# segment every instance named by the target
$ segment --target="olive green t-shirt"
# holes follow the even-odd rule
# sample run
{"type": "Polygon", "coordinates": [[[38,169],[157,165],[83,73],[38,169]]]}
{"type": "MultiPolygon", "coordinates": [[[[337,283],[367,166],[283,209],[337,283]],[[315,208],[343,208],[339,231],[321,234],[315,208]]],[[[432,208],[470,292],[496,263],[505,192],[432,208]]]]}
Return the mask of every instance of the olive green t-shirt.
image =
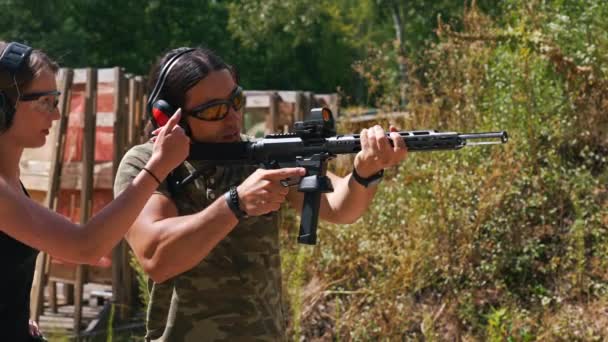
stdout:
{"type": "MultiPolygon", "coordinates": [[[[162,283],[157,283],[149,278],[150,301],[147,310],[146,341],[226,341],[249,340],[272,341],[285,340],[285,318],[283,311],[278,229],[279,223],[278,212],[271,215],[252,217],[241,220],[228,236],[224,239],[195,267],[162,283]]],[[[224,200],[223,195],[231,186],[239,184],[258,167],[245,165],[217,166],[209,162],[185,161],[168,179],[172,181],[181,180],[196,169],[203,174],[193,182],[179,189],[170,189],[166,181],[156,190],[171,199],[182,216],[202,211],[215,200],[224,200]]],[[[114,188],[115,194],[119,194],[143,168],[152,155],[152,142],[133,147],[125,156],[119,165],[114,188]]]]}

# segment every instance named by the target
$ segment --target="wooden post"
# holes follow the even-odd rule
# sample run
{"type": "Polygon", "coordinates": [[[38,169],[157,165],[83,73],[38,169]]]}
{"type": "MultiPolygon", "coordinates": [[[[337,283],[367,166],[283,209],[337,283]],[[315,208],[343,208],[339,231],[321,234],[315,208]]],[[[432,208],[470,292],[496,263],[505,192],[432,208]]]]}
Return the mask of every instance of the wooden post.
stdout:
{"type": "Polygon", "coordinates": [[[310,111],[313,107],[313,103],[312,98],[313,96],[311,92],[307,91],[303,92],[302,93],[301,103],[303,113],[304,113],[303,119],[305,120],[309,117],[310,111]]]}
{"type": "Polygon", "coordinates": [[[307,115],[309,115],[310,110],[316,107],[317,107],[316,100],[313,92],[307,91],[306,94],[307,98],[307,102],[308,106],[307,115]]]}
{"type": "MultiPolygon", "coordinates": [[[[95,147],[96,115],[97,69],[91,68],[87,68],[86,72],[87,78],[85,91],[84,120],[82,158],[81,196],[80,215],[80,223],[85,224],[91,217],[93,188],[93,175],[95,160],[95,147]]],[[[86,270],[84,265],[78,265],[76,271],[75,297],[74,312],[74,331],[77,337],[80,333],[80,326],[82,314],[83,288],[86,270]]]]}
{"type": "MultiPolygon", "coordinates": [[[[45,204],[50,210],[57,210],[57,200],[58,196],[65,149],[65,141],[67,129],[71,96],[71,88],[73,80],[73,70],[69,69],[61,69],[60,78],[61,95],[59,99],[59,105],[60,119],[58,123],[53,150],[52,149],[51,163],[49,171],[49,183],[47,195],[45,199],[45,204]]],[[[45,272],[48,256],[45,252],[41,252],[37,259],[35,277],[33,281],[33,288],[30,308],[30,316],[32,320],[38,322],[44,306],[44,289],[46,281],[46,276],[45,272]]]]}
{"type": "Polygon", "coordinates": [[[339,94],[335,93],[330,95],[329,106],[334,116],[334,118],[338,118],[340,114],[340,99],[339,94]]]}
{"type": "Polygon", "coordinates": [[[300,91],[297,91],[295,97],[295,102],[294,117],[295,121],[302,121],[308,114],[307,115],[306,101],[304,97],[304,93],[300,91]]]}
{"type": "MultiPolygon", "coordinates": [[[[115,179],[120,160],[124,154],[128,140],[129,133],[127,124],[129,118],[125,103],[125,96],[128,92],[126,85],[128,85],[124,80],[124,72],[119,68],[115,68],[114,77],[114,106],[113,110],[115,115],[114,127],[113,131],[114,135],[113,147],[114,151],[113,158],[113,180],[115,179]]],[[[119,305],[123,302],[123,297],[124,289],[121,288],[122,276],[122,269],[123,262],[122,258],[121,243],[120,243],[112,249],[112,288],[113,302],[119,305]]]]}
{"type": "Polygon", "coordinates": [[[266,128],[267,134],[274,133],[277,131],[277,125],[279,117],[279,95],[275,92],[269,93],[269,115],[266,122],[266,128]]]}
{"type": "Polygon", "coordinates": [[[145,106],[147,105],[143,101],[144,85],[144,81],[142,76],[135,76],[135,84],[136,88],[135,95],[135,99],[136,135],[136,143],[139,144],[143,143],[145,141],[145,137],[143,135],[143,130],[146,124],[146,111],[145,106]]]}
{"type": "Polygon", "coordinates": [[[125,89],[123,80],[124,76],[124,71],[119,66],[114,69],[114,97],[113,108],[115,119],[114,118],[113,143],[113,179],[115,178],[119,162],[124,154],[125,148],[125,138],[124,140],[125,132],[124,127],[126,127],[125,122],[126,117],[124,99],[125,101],[125,89]]]}
{"type": "Polygon", "coordinates": [[[136,83],[134,77],[128,78],[128,92],[129,96],[128,103],[128,146],[134,146],[135,142],[137,120],[136,113],[136,83]]]}
{"type": "MultiPolygon", "coordinates": [[[[141,109],[142,107],[142,131],[146,126],[150,117],[150,112],[149,114],[147,106],[148,96],[148,91],[146,83],[146,79],[143,77],[141,77],[141,96],[140,100],[142,104],[141,109]]],[[[142,135],[142,139],[146,140],[148,137],[142,135]]]]}
{"type": "MultiPolygon", "coordinates": [[[[137,91],[137,86],[134,78],[129,79],[127,84],[123,72],[115,72],[114,95],[114,110],[116,119],[114,125],[114,148],[113,169],[114,167],[113,179],[115,179],[118,166],[129,144],[136,141],[136,127],[132,127],[137,124],[137,101],[136,97],[137,91]],[[126,96],[128,93],[128,109],[125,103],[126,96]]],[[[132,286],[125,286],[125,278],[128,278],[129,266],[128,258],[125,254],[127,246],[123,239],[112,251],[112,285],[113,301],[117,306],[117,316],[118,320],[128,319],[129,314],[128,310],[130,294],[132,286]]]]}

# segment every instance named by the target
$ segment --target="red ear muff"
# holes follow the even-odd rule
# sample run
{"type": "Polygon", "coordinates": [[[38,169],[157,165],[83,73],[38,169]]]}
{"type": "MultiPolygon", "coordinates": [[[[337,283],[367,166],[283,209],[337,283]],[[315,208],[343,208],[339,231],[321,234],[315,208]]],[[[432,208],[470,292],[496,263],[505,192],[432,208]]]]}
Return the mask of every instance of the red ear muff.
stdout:
{"type": "Polygon", "coordinates": [[[169,118],[173,115],[175,111],[172,106],[165,101],[161,99],[156,101],[153,105],[152,110],[152,114],[156,123],[158,127],[162,127],[168,122],[169,118]]]}
{"type": "Polygon", "coordinates": [[[148,99],[147,106],[148,111],[152,117],[152,123],[157,127],[164,126],[176,110],[167,102],[159,98],[169,73],[180,57],[185,54],[195,50],[194,48],[179,48],[181,49],[176,49],[177,53],[169,58],[161,67],[158,78],[152,90],[148,99]]]}

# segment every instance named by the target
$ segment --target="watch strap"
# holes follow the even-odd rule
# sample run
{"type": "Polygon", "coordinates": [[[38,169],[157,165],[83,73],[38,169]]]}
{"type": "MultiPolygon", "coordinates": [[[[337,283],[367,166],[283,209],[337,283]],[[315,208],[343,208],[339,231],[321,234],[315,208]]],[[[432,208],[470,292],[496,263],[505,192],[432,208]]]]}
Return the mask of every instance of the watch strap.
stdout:
{"type": "Polygon", "coordinates": [[[368,187],[376,184],[380,182],[382,178],[384,173],[383,169],[376,173],[366,178],[361,177],[356,171],[356,168],[353,167],[352,175],[355,181],[361,185],[367,188],[368,187]]]}
{"type": "Polygon", "coordinates": [[[231,186],[228,192],[226,192],[224,196],[227,204],[238,220],[239,219],[246,218],[248,217],[247,213],[240,208],[239,198],[236,186],[231,186]]]}

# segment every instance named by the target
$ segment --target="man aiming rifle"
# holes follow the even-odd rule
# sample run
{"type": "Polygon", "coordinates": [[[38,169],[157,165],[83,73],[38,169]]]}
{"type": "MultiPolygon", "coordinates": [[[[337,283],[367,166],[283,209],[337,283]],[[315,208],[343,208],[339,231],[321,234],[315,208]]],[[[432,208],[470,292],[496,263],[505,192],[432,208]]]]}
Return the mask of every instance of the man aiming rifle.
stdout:
{"type": "MultiPolygon", "coordinates": [[[[306,196],[312,194],[317,202],[318,217],[329,222],[348,224],[358,219],[371,203],[384,169],[399,164],[407,157],[406,141],[392,127],[389,137],[379,125],[362,130],[358,138],[359,150],[354,158],[353,173],[341,178],[325,170],[325,162],[329,156],[322,152],[317,156],[301,156],[301,162],[288,164],[290,160],[268,160],[268,169],[261,168],[255,163],[224,163],[191,155],[157,190],[125,237],[143,268],[151,279],[145,339],[159,341],[258,340],[286,340],[286,317],[284,313],[280,263],[278,210],[285,201],[299,212],[310,201],[306,196]],[[321,193],[318,189],[304,194],[301,183],[298,188],[286,186],[285,179],[299,179],[317,175],[330,183],[334,191],[321,193]]],[[[155,126],[162,126],[177,108],[181,108],[183,119],[181,123],[195,143],[247,143],[249,138],[241,135],[244,97],[233,69],[209,50],[182,48],[171,51],[163,56],[150,75],[151,89],[148,108],[155,126]]],[[[125,156],[118,169],[114,193],[119,194],[128,183],[143,167],[150,155],[151,142],[132,148],[125,156]]],[[[325,137],[310,137],[322,145],[325,137]]],[[[317,215],[311,212],[303,216],[316,220],[317,215]]],[[[203,151],[196,144],[190,152],[203,151]]]]}

